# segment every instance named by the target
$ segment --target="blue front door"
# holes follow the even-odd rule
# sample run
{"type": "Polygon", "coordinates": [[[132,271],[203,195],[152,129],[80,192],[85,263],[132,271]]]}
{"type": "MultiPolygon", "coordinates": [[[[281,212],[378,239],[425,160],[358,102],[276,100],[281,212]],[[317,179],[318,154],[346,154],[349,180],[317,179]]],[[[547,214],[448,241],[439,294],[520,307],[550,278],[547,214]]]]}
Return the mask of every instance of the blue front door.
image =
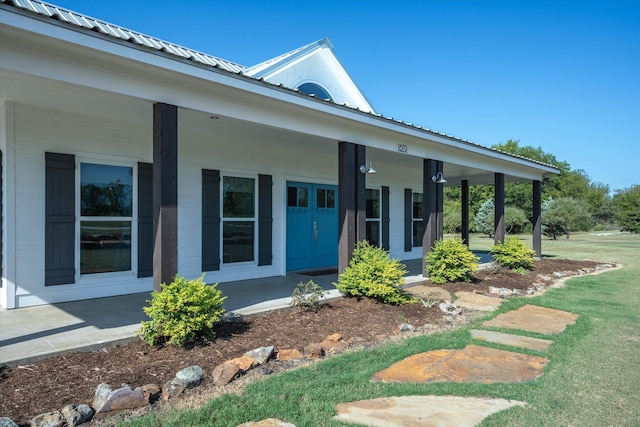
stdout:
{"type": "Polygon", "coordinates": [[[338,213],[337,186],[294,182],[287,182],[287,271],[336,266],[338,262],[338,213]]]}

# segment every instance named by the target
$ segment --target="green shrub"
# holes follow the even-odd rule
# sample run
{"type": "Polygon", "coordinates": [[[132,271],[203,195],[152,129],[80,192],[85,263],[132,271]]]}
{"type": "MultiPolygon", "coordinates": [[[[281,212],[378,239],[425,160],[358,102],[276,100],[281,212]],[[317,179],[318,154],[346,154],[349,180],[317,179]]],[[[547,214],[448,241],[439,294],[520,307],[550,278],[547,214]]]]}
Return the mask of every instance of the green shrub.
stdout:
{"type": "Polygon", "coordinates": [[[476,271],[479,265],[479,258],[471,252],[460,238],[456,238],[437,241],[433,248],[426,256],[426,267],[431,282],[437,284],[460,281],[470,282],[472,278],[472,274],[476,271]]]}
{"type": "Polygon", "coordinates": [[[291,296],[290,306],[294,307],[298,307],[305,310],[317,309],[321,298],[323,297],[324,293],[323,289],[312,280],[305,283],[300,282],[294,290],[291,296]]]}
{"type": "Polygon", "coordinates": [[[215,338],[213,327],[224,312],[223,301],[227,298],[213,285],[208,285],[203,281],[204,276],[190,281],[178,275],[169,285],[162,283],[160,292],[155,291],[151,293],[151,299],[146,301],[151,305],[143,308],[146,315],[152,319],[148,321],[143,321],[139,333],[144,341],[151,345],[160,344],[171,344],[181,346],[202,337],[211,340],[215,338]]]}
{"type": "Polygon", "coordinates": [[[526,270],[533,270],[535,267],[534,259],[535,251],[527,248],[523,242],[514,237],[507,237],[504,243],[496,244],[490,251],[496,263],[500,266],[519,272],[523,272],[526,270]]]}
{"type": "Polygon", "coordinates": [[[407,272],[406,267],[396,259],[391,259],[386,251],[379,247],[371,246],[367,241],[361,241],[355,248],[349,265],[338,278],[338,282],[333,285],[346,296],[360,297],[365,296],[387,304],[398,305],[414,301],[413,297],[408,296],[402,293],[400,285],[404,283],[404,276],[407,272]]]}

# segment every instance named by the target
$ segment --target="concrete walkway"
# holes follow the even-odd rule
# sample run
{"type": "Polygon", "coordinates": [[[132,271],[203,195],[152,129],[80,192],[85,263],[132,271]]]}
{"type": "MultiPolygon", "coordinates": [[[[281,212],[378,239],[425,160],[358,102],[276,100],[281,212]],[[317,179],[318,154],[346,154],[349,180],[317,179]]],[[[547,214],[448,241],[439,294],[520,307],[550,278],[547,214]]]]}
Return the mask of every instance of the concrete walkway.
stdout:
{"type": "MultiPolygon", "coordinates": [[[[142,309],[150,297],[149,293],[136,294],[32,307],[10,310],[0,309],[0,363],[11,366],[28,364],[54,355],[76,350],[89,350],[134,339],[142,321],[148,319],[142,309]]],[[[291,273],[284,276],[223,283],[217,286],[227,298],[224,303],[226,311],[246,315],[250,315],[288,307],[293,289],[301,282],[312,280],[327,291],[327,298],[339,298],[339,293],[332,284],[337,281],[337,274],[314,276],[291,273]]],[[[405,261],[409,273],[405,278],[407,285],[425,280],[421,274],[421,259],[405,261]]]]}

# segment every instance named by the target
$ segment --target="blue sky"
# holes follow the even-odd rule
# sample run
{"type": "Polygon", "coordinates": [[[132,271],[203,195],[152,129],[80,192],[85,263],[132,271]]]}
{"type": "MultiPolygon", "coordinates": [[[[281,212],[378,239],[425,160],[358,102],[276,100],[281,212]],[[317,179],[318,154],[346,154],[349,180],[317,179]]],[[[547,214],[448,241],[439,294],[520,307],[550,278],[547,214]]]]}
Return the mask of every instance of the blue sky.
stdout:
{"type": "Polygon", "coordinates": [[[640,0],[532,0],[417,0],[371,1],[329,0],[318,2],[272,0],[268,1],[58,0],[52,3],[140,32],[248,66],[325,37],[331,41],[341,62],[378,113],[489,146],[512,139],[544,150],[577,169],[584,169],[592,181],[609,185],[611,190],[622,189],[640,182],[640,0]]]}

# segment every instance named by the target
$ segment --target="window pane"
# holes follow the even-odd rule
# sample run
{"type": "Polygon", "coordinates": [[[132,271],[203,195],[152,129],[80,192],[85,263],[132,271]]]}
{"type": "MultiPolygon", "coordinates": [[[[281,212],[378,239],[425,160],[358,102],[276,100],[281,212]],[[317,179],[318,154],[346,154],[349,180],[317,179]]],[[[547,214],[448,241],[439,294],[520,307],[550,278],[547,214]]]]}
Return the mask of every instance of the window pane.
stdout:
{"type": "Polygon", "coordinates": [[[254,261],[254,222],[246,221],[225,221],[223,224],[223,263],[229,263],[249,261],[254,261]]]}
{"type": "Polygon", "coordinates": [[[131,270],[131,221],[81,221],[80,228],[81,228],[80,263],[81,274],[99,273],[131,270]]]}
{"type": "Polygon", "coordinates": [[[380,190],[368,189],[366,191],[366,218],[380,218],[380,190]]]}
{"type": "Polygon", "coordinates": [[[133,175],[131,167],[127,167],[86,163],[81,163],[81,216],[115,216],[128,217],[132,216],[132,189],[133,175]]]}
{"type": "Polygon", "coordinates": [[[298,206],[301,207],[308,207],[308,189],[305,187],[299,187],[298,190],[298,206]]]}
{"type": "Polygon", "coordinates": [[[223,216],[227,218],[253,218],[255,215],[255,179],[251,178],[227,177],[225,176],[223,182],[223,216]]]}
{"type": "Polygon", "coordinates": [[[422,246],[422,242],[424,231],[423,223],[422,220],[418,220],[420,221],[414,221],[413,224],[413,246],[416,247],[422,246]]]}
{"type": "Polygon", "coordinates": [[[327,190],[327,203],[326,207],[329,208],[335,208],[335,190],[327,190]]]}
{"type": "Polygon", "coordinates": [[[413,218],[415,219],[422,218],[423,212],[423,197],[422,193],[414,193],[413,196],[413,218]]]}
{"type": "Polygon", "coordinates": [[[366,238],[369,243],[374,246],[380,246],[380,235],[379,228],[380,230],[380,225],[379,221],[366,221],[366,238]]]}
{"type": "Polygon", "coordinates": [[[287,206],[290,207],[296,207],[297,205],[297,187],[288,187],[287,192],[287,206]]]}
{"type": "Polygon", "coordinates": [[[325,208],[326,206],[326,193],[325,189],[317,189],[317,195],[316,206],[319,208],[325,208]]]}

